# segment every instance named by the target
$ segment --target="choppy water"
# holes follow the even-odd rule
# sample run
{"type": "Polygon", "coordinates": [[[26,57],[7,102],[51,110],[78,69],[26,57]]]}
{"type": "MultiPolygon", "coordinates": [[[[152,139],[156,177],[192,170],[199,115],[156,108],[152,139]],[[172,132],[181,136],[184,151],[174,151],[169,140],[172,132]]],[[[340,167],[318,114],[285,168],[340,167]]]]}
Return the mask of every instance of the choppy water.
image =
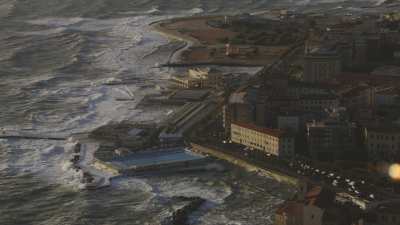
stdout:
{"type": "MultiPolygon", "coordinates": [[[[273,1],[261,0],[53,0],[0,0],[0,128],[7,130],[22,130],[42,135],[50,134],[65,135],[88,130],[111,121],[131,120],[136,121],[161,120],[170,109],[166,108],[148,110],[136,109],[136,105],[144,95],[160,92],[151,85],[165,86],[169,74],[175,72],[164,68],[160,69],[153,66],[167,62],[176,45],[150,30],[148,23],[174,16],[182,16],[195,14],[262,10],[268,7],[273,1]],[[114,81],[126,81],[124,85],[104,85],[114,81]],[[131,101],[116,101],[122,97],[131,101]]],[[[271,212],[276,205],[289,195],[289,188],[266,178],[261,178],[234,168],[228,172],[214,172],[142,179],[122,178],[114,181],[111,188],[88,192],[79,190],[79,175],[70,169],[67,162],[70,156],[65,150],[65,143],[61,141],[6,140],[0,138],[0,225],[91,225],[158,224],[172,212],[180,203],[170,198],[177,195],[199,196],[209,200],[203,209],[193,216],[193,224],[271,224],[271,212]]]]}

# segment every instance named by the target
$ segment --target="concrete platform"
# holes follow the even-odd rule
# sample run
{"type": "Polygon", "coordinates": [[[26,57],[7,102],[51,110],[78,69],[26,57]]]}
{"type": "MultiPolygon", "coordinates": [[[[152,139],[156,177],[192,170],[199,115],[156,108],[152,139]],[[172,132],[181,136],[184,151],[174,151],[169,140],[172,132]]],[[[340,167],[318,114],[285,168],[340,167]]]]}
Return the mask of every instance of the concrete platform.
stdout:
{"type": "Polygon", "coordinates": [[[176,148],[170,149],[159,150],[147,152],[141,152],[133,154],[129,156],[118,158],[111,161],[110,162],[113,166],[117,167],[121,173],[127,173],[149,171],[155,170],[163,168],[173,168],[181,166],[188,166],[196,163],[202,161],[205,157],[195,153],[188,151],[183,148],[176,148]]]}

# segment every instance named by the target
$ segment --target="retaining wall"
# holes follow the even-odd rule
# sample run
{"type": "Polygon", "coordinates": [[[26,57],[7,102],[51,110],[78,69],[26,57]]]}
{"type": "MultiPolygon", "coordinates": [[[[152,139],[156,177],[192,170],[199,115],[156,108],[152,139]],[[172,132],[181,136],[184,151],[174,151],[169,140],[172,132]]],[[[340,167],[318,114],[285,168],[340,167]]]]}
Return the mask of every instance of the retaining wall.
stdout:
{"type": "Polygon", "coordinates": [[[300,182],[299,178],[295,177],[270,169],[262,168],[258,166],[252,164],[244,160],[237,158],[232,155],[222,152],[217,149],[213,149],[213,148],[200,145],[199,144],[191,143],[192,147],[193,147],[193,151],[204,154],[207,154],[217,158],[222,159],[229,162],[233,164],[241,167],[248,171],[253,172],[258,172],[262,175],[265,175],[270,177],[279,182],[286,183],[295,186],[299,186],[300,182]]]}

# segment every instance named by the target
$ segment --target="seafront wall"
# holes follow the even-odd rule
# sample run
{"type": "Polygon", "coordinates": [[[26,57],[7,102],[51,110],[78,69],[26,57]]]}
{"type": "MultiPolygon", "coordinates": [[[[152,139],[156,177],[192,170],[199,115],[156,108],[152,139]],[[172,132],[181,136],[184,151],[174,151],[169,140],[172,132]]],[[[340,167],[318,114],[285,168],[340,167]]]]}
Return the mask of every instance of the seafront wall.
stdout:
{"type": "Polygon", "coordinates": [[[261,168],[261,167],[254,165],[242,159],[237,158],[234,156],[223,152],[208,146],[203,146],[195,143],[191,143],[193,151],[204,154],[210,155],[217,158],[227,161],[233,164],[241,167],[248,171],[253,172],[257,172],[263,175],[268,176],[279,182],[286,183],[290,185],[297,186],[300,184],[300,179],[296,177],[288,175],[272,169],[261,168]]]}

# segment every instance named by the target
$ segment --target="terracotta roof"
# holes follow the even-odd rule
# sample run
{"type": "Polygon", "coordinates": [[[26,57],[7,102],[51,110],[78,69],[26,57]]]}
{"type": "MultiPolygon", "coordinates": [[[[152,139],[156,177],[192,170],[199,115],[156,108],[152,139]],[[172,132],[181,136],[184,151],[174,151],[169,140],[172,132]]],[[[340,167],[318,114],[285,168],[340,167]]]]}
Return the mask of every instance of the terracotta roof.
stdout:
{"type": "Polygon", "coordinates": [[[288,133],[282,130],[277,129],[273,129],[264,127],[257,126],[252,124],[239,122],[233,122],[232,124],[249,129],[253,130],[270,135],[270,136],[279,137],[287,136],[288,134],[288,133]]]}

